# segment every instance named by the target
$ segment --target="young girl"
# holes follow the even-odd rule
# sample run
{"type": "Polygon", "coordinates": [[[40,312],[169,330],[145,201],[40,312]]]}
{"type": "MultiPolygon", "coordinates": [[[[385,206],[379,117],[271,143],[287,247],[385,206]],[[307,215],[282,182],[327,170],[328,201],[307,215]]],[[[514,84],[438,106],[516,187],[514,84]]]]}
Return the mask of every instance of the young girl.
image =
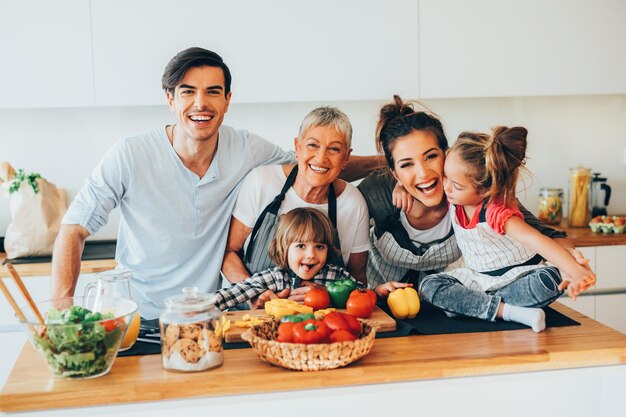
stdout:
{"type": "Polygon", "coordinates": [[[595,275],[588,267],[580,265],[566,250],[525,223],[516,203],[515,195],[518,176],[525,160],[527,130],[522,127],[498,127],[493,130],[492,135],[464,132],[448,152],[444,167],[444,188],[450,207],[450,214],[456,238],[466,266],[424,278],[420,286],[421,294],[425,299],[448,313],[465,315],[493,321],[497,318],[529,325],[536,333],[545,329],[545,315],[542,309],[561,295],[563,289],[567,288],[568,294],[572,299],[595,283],[595,275]],[[543,264],[543,257],[563,271],[569,281],[564,281],[556,268],[543,264]],[[465,289],[482,292],[481,296],[468,297],[465,289]]]}
{"type": "Polygon", "coordinates": [[[278,222],[276,233],[269,247],[269,254],[276,267],[262,271],[239,283],[235,283],[230,287],[224,288],[216,292],[216,305],[222,310],[235,307],[239,304],[250,300],[270,290],[275,293],[284,292],[280,295],[287,295],[286,290],[300,287],[303,280],[323,285],[333,281],[344,279],[353,279],[358,286],[362,286],[341,267],[325,263],[329,258],[337,253],[332,244],[333,240],[333,228],[329,219],[324,213],[312,208],[296,208],[281,216],[278,222]]]}

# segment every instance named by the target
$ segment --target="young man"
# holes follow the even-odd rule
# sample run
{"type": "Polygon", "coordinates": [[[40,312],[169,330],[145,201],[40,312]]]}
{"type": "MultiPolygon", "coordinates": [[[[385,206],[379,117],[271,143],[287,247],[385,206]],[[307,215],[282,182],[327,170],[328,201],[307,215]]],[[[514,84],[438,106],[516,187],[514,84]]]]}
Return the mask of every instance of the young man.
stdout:
{"type": "MultiPolygon", "coordinates": [[[[293,154],[285,152],[277,146],[253,134],[221,125],[231,99],[231,76],[228,68],[218,54],[201,48],[189,48],[177,54],[166,66],[162,79],[167,101],[177,123],[119,141],[109,150],[70,206],[63,220],[53,253],[52,276],[54,298],[72,296],[80,271],[80,260],[85,240],[107,222],[110,211],[119,205],[122,214],[119,229],[116,258],[119,264],[133,271],[132,293],[143,318],[152,319],[157,318],[163,307],[163,298],[179,293],[183,286],[197,286],[201,291],[215,292],[221,284],[219,273],[226,243],[230,218],[237,196],[240,182],[251,169],[261,165],[289,163],[293,161],[293,154]]],[[[380,163],[380,159],[363,157],[352,166],[363,174],[380,163]]]]}

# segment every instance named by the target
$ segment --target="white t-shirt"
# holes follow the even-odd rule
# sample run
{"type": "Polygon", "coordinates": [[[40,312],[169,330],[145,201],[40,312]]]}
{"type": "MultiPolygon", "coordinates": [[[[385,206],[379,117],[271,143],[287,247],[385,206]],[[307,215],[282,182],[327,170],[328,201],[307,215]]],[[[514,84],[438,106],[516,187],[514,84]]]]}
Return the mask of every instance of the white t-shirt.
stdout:
{"type": "MultiPolygon", "coordinates": [[[[254,168],[246,177],[242,183],[233,216],[249,228],[253,228],[258,217],[266,206],[279,194],[287,178],[281,165],[273,165],[254,168]]],[[[347,265],[351,253],[361,253],[369,250],[369,218],[367,206],[364,198],[355,186],[347,184],[345,189],[337,198],[337,226],[344,263],[347,265]]],[[[278,216],[297,207],[311,207],[328,214],[328,205],[307,203],[291,187],[288,191],[278,212],[278,216]]],[[[247,248],[250,235],[244,244],[247,248]]]]}
{"type": "Polygon", "coordinates": [[[203,292],[213,292],[219,289],[222,258],[226,245],[230,215],[235,204],[240,183],[252,169],[263,164],[290,163],[294,155],[285,152],[276,145],[244,130],[238,130],[222,125],[219,129],[218,147],[209,168],[202,178],[186,168],[170,143],[164,127],[119,141],[111,148],[77,195],[63,218],[62,224],[80,224],[93,236],[107,221],[111,210],[119,205],[121,214],[116,252],[116,262],[132,271],[132,298],[139,304],[141,316],[148,319],[158,318],[165,307],[162,301],[167,297],[180,294],[182,287],[196,287],[203,292]]]}
{"type": "MultiPolygon", "coordinates": [[[[429,229],[421,230],[413,228],[408,221],[404,212],[400,212],[400,221],[402,225],[407,232],[409,239],[413,241],[422,244],[429,243],[443,239],[449,234],[452,224],[450,216],[446,216],[436,225],[429,229]]],[[[415,245],[419,247],[421,245],[415,245]]]]}

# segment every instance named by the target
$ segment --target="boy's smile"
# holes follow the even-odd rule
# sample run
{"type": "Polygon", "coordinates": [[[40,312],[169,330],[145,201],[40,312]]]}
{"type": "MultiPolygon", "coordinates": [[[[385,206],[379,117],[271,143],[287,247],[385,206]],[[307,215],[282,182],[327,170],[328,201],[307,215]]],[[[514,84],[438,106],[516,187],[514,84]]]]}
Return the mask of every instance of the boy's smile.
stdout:
{"type": "Polygon", "coordinates": [[[318,242],[296,242],[289,244],[287,260],[289,268],[298,276],[304,280],[311,280],[321,269],[325,265],[327,257],[328,249],[326,245],[318,242]]]}

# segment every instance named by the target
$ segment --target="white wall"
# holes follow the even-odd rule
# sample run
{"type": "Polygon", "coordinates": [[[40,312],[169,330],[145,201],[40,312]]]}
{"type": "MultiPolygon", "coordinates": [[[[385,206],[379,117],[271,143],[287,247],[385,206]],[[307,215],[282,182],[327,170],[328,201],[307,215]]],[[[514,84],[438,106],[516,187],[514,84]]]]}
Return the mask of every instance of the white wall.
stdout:
{"type": "MultiPolygon", "coordinates": [[[[538,188],[543,187],[567,188],[568,168],[582,163],[607,176],[614,191],[609,209],[612,214],[626,214],[626,167],[623,162],[626,145],[626,95],[429,100],[425,103],[443,118],[448,136],[451,141],[463,130],[486,130],[498,124],[521,125],[529,129],[528,167],[535,176],[526,181],[526,191],[520,193],[520,199],[531,211],[536,211],[538,188]]],[[[7,160],[16,168],[39,172],[57,185],[67,189],[71,199],[103,154],[118,139],[173,122],[166,105],[144,107],[76,108],[21,110],[0,110],[0,160],[7,160]]],[[[265,104],[233,104],[224,123],[240,128],[246,128],[290,149],[302,118],[311,109],[324,103],[340,106],[351,118],[354,128],[354,154],[374,154],[373,136],[379,102],[358,101],[352,102],[265,104]]],[[[10,219],[8,200],[0,197],[0,236],[4,235],[10,219]]],[[[109,224],[96,235],[95,239],[116,238],[118,216],[115,212],[109,224]]]]}

